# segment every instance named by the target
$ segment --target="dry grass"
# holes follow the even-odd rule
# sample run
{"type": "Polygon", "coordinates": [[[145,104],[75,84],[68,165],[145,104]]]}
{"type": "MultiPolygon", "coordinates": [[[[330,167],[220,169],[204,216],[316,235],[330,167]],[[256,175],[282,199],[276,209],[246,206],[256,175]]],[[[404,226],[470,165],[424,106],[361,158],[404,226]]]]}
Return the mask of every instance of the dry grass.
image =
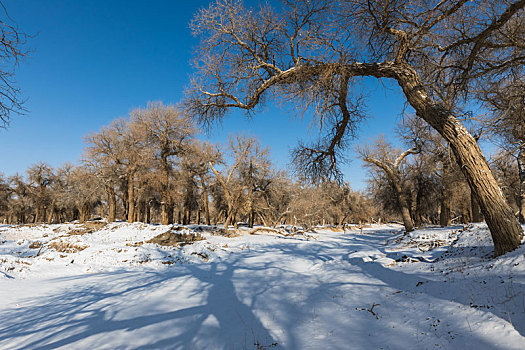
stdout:
{"type": "Polygon", "coordinates": [[[165,246],[179,246],[187,244],[191,244],[196,241],[204,240],[205,238],[200,235],[201,234],[195,233],[186,234],[175,232],[171,230],[160,234],[149,240],[145,243],[150,243],[157,244],[165,246]]]}
{"type": "Polygon", "coordinates": [[[211,230],[211,234],[224,237],[231,238],[237,237],[241,235],[240,231],[233,229],[233,230],[222,228],[214,228],[212,232],[211,230]]]}
{"type": "Polygon", "coordinates": [[[43,243],[38,241],[33,241],[35,242],[31,242],[28,247],[31,249],[37,249],[42,247],[43,245],[43,243]]]}
{"type": "Polygon", "coordinates": [[[89,246],[77,244],[76,243],[60,241],[54,241],[49,244],[48,247],[57,251],[57,252],[68,253],[75,253],[83,250],[87,248],[89,246]]]}
{"type": "Polygon", "coordinates": [[[101,229],[106,226],[107,226],[107,222],[97,221],[88,221],[90,222],[86,222],[79,226],[72,229],[67,233],[70,235],[82,235],[92,233],[97,231],[101,229]]]}

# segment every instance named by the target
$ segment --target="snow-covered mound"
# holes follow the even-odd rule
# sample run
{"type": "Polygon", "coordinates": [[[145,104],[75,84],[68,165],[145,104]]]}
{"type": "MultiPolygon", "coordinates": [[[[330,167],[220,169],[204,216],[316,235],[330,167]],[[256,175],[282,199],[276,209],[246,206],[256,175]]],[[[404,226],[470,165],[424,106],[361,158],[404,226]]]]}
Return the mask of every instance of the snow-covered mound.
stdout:
{"type": "Polygon", "coordinates": [[[0,348],[129,349],[444,349],[457,348],[496,349],[522,349],[525,342],[525,246],[494,260],[490,235],[485,225],[459,226],[444,228],[431,227],[404,234],[399,225],[374,226],[347,232],[316,228],[316,233],[290,234],[283,230],[259,230],[250,235],[246,229],[226,237],[213,227],[198,226],[178,227],[156,225],[103,223],[23,226],[0,226],[0,342],[0,348]]]}

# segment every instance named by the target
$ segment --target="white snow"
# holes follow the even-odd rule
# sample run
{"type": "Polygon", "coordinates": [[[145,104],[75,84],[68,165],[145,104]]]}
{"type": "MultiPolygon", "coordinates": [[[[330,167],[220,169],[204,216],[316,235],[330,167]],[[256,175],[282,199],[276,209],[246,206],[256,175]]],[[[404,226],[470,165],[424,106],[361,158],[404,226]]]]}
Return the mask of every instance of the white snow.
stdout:
{"type": "MultiPolygon", "coordinates": [[[[205,230],[202,234],[206,239],[180,247],[167,247],[144,242],[170,229],[166,226],[141,224],[113,223],[91,233],[69,234],[82,229],[80,224],[24,226],[0,225],[0,348],[7,349],[326,349],[525,349],[525,246],[496,259],[492,258],[492,244],[486,225],[423,229],[404,235],[398,225],[383,225],[342,233],[321,230],[309,236],[284,237],[276,234],[242,235],[232,238],[213,235],[205,230]],[[62,246],[84,249],[76,252],[59,252],[50,247],[57,242],[62,246]]],[[[182,231],[189,233],[203,228],[191,226],[182,231]]]]}

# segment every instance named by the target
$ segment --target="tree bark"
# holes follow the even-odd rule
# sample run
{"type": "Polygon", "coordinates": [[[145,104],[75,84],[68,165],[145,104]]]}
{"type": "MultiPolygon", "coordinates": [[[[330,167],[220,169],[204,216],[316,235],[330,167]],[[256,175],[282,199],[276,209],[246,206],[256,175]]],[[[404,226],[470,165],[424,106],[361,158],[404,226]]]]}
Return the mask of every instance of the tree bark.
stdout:
{"type": "Polygon", "coordinates": [[[161,205],[161,224],[164,225],[168,225],[173,223],[173,215],[174,207],[172,203],[169,203],[167,198],[164,199],[166,200],[162,200],[161,205]]]}
{"type": "Polygon", "coordinates": [[[135,217],[135,205],[134,200],[135,202],[134,185],[134,174],[130,174],[128,180],[128,222],[131,223],[134,221],[135,217]]]}
{"type": "Polygon", "coordinates": [[[424,90],[416,72],[410,66],[397,63],[399,69],[396,69],[395,78],[402,88],[407,99],[418,115],[426,121],[448,141],[459,165],[475,197],[478,201],[492,236],[495,248],[495,255],[498,256],[515,249],[520,245],[523,234],[523,230],[506,202],[498,185],[482,152],[474,138],[453,114],[433,101],[424,90]]]}
{"type": "Polygon", "coordinates": [[[116,219],[116,197],[114,188],[112,184],[106,184],[105,188],[106,190],[108,201],[108,222],[114,222],[116,219]]]}
{"type": "Polygon", "coordinates": [[[444,196],[442,199],[441,203],[440,216],[440,226],[442,227],[446,227],[451,225],[451,213],[450,202],[448,197],[444,196]]]}
{"type": "Polygon", "coordinates": [[[520,191],[519,212],[519,219],[521,224],[525,223],[525,146],[520,147],[517,159],[520,182],[520,191]]]}
{"type": "Polygon", "coordinates": [[[451,225],[451,201],[450,181],[449,177],[450,173],[450,157],[446,155],[442,162],[443,169],[442,172],[442,181],[443,191],[441,200],[440,217],[440,227],[446,227],[451,225]]]}
{"type": "Polygon", "coordinates": [[[86,222],[89,218],[90,210],[89,211],[89,206],[85,204],[83,204],[79,209],[79,221],[82,223],[86,222]]]}
{"type": "Polygon", "coordinates": [[[471,190],[471,211],[472,215],[471,217],[471,221],[476,223],[477,222],[481,222],[483,221],[481,213],[479,204],[472,192],[471,190]]]}
{"type": "Polygon", "coordinates": [[[50,206],[47,214],[47,218],[46,222],[49,224],[53,223],[54,216],[55,212],[55,205],[56,201],[57,200],[53,199],[50,206]]]}
{"type": "Polygon", "coordinates": [[[414,230],[414,227],[410,213],[409,207],[408,206],[408,202],[405,194],[404,194],[400,184],[398,183],[394,183],[393,185],[398,197],[398,202],[399,208],[405,228],[406,232],[410,232],[414,230]]]}

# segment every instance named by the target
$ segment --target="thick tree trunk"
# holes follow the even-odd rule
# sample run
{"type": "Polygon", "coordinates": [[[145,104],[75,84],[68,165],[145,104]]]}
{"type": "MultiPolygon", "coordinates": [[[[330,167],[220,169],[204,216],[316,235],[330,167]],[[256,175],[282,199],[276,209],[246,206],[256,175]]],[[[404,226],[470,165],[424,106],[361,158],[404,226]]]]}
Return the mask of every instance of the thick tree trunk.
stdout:
{"type": "Polygon", "coordinates": [[[450,179],[449,180],[450,172],[450,157],[446,156],[442,161],[443,165],[442,176],[442,181],[443,191],[441,200],[440,217],[440,227],[446,227],[451,225],[451,202],[450,179]]]}
{"type": "Polygon", "coordinates": [[[105,189],[106,189],[108,204],[108,222],[114,222],[116,219],[116,197],[114,188],[112,184],[106,184],[105,189]]]}
{"type": "Polygon", "coordinates": [[[161,202],[161,224],[164,225],[168,225],[173,223],[173,214],[174,208],[173,204],[168,202],[168,199],[166,199],[161,202]]]}
{"type": "Polygon", "coordinates": [[[231,221],[232,220],[232,216],[230,213],[228,216],[227,214],[226,222],[225,220],[224,227],[226,229],[228,229],[231,221]]]}
{"type": "MultiPolygon", "coordinates": [[[[343,68],[349,75],[372,76],[379,78],[391,78],[396,80],[402,89],[407,100],[419,116],[431,125],[450,145],[456,157],[457,162],[477,200],[490,231],[494,242],[495,254],[497,256],[513,250],[519,246],[523,235],[523,230],[510,207],[506,202],[485,158],[474,138],[450,111],[433,101],[424,89],[424,85],[413,67],[403,61],[388,61],[379,63],[354,63],[347,65],[343,68]]],[[[327,69],[333,69],[333,63],[316,67],[321,72],[327,69]]],[[[310,72],[312,67],[306,67],[310,72]]]]}
{"type": "Polygon", "coordinates": [[[519,212],[519,219],[522,224],[525,223],[525,146],[521,146],[519,150],[517,161],[518,163],[518,167],[520,182],[520,191],[519,212]]]}
{"type": "Polygon", "coordinates": [[[459,165],[475,197],[478,201],[492,236],[495,248],[495,255],[498,256],[513,250],[519,246],[523,235],[523,231],[509,206],[506,202],[498,185],[482,152],[474,138],[458,120],[455,116],[445,109],[433,102],[424,90],[416,72],[407,65],[397,64],[399,69],[394,76],[402,88],[408,101],[420,116],[439,132],[444,139],[448,141],[459,165]]]}
{"type": "Polygon", "coordinates": [[[442,227],[446,227],[451,225],[451,212],[450,201],[448,197],[444,195],[442,198],[441,202],[440,215],[440,226],[442,227]]]}
{"type": "Polygon", "coordinates": [[[88,206],[84,204],[79,209],[79,220],[81,223],[86,222],[89,218],[90,211],[88,206]]]}
{"type": "Polygon", "coordinates": [[[249,227],[252,228],[253,228],[254,224],[255,216],[255,212],[253,208],[250,209],[249,218],[249,227]]]}
{"type": "Polygon", "coordinates": [[[473,222],[482,222],[482,217],[479,204],[472,192],[471,190],[471,215],[472,213],[471,220],[473,222]]]}
{"type": "Polygon", "coordinates": [[[131,174],[128,179],[128,192],[127,190],[128,196],[128,222],[131,223],[134,221],[135,217],[135,205],[134,200],[135,202],[134,180],[134,176],[135,175],[131,174]]]}
{"type": "Polygon", "coordinates": [[[48,211],[47,213],[47,217],[46,222],[49,224],[53,223],[54,216],[55,212],[55,204],[56,200],[54,199],[53,199],[50,206],[48,211]]]}
{"type": "Polygon", "coordinates": [[[146,220],[145,218],[147,224],[151,223],[151,212],[152,208],[151,206],[151,202],[148,202],[146,208],[146,220]]]}
{"type": "Polygon", "coordinates": [[[391,179],[393,187],[396,192],[399,210],[402,217],[403,223],[405,227],[406,232],[410,232],[414,230],[413,222],[411,217],[407,199],[405,193],[404,193],[400,183],[397,180],[391,179]]]}

